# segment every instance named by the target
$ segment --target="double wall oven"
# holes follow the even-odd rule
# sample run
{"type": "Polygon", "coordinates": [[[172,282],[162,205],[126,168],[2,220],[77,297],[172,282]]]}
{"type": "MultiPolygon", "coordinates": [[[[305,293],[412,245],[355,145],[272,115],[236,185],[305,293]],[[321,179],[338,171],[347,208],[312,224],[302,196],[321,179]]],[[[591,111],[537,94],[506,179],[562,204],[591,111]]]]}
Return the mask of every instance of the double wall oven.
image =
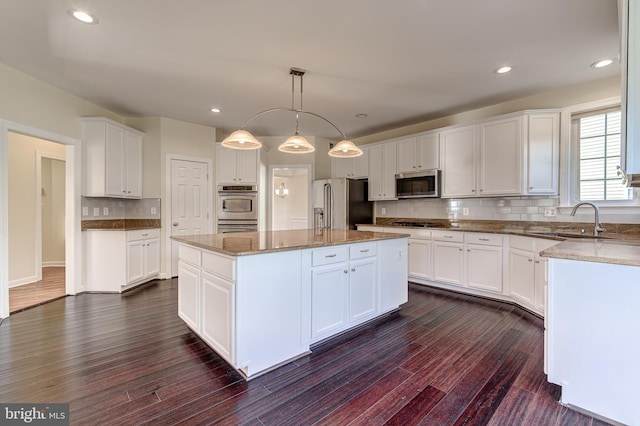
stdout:
{"type": "Polygon", "coordinates": [[[218,194],[217,233],[226,233],[250,231],[257,231],[258,227],[258,194],[256,185],[218,185],[217,190],[218,194]]]}

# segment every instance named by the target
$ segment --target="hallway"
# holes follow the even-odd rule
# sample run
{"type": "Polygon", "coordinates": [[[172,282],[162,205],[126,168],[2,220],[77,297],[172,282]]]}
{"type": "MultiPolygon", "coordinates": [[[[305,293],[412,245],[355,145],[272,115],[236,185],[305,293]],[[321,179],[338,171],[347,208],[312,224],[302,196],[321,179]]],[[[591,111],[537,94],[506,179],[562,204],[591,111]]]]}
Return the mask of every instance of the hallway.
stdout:
{"type": "Polygon", "coordinates": [[[31,307],[39,305],[66,296],[65,281],[65,267],[46,267],[42,269],[42,280],[9,289],[9,293],[10,313],[15,313],[31,307]]]}

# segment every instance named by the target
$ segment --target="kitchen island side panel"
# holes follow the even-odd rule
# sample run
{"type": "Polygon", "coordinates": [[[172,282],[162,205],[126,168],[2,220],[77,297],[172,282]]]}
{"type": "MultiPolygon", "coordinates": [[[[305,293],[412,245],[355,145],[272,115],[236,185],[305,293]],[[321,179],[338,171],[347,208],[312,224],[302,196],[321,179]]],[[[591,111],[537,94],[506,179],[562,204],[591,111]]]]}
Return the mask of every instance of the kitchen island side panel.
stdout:
{"type": "Polygon", "coordinates": [[[637,305],[640,298],[640,267],[623,265],[551,258],[549,262],[548,312],[549,354],[549,381],[562,386],[562,402],[624,424],[640,424],[640,393],[637,388],[640,381],[640,310],[637,305]]]}

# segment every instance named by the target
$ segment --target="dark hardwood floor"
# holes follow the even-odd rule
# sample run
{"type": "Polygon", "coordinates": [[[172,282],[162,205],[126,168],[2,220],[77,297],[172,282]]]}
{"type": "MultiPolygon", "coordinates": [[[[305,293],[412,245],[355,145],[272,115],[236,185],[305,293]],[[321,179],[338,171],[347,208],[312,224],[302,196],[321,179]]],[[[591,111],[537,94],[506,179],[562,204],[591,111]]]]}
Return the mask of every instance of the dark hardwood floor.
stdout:
{"type": "Polygon", "coordinates": [[[42,269],[42,280],[9,289],[9,294],[10,312],[15,313],[30,307],[42,304],[66,296],[65,277],[65,267],[46,267],[42,269]]]}
{"type": "Polygon", "coordinates": [[[373,324],[341,336],[314,349],[313,353],[248,383],[195,336],[177,316],[177,280],[155,282],[122,295],[87,294],[61,299],[14,314],[0,324],[0,402],[70,402],[71,424],[85,425],[108,424],[128,425],[139,424],[311,425],[381,424],[400,425],[599,425],[604,423],[558,405],[558,387],[548,384],[543,373],[543,321],[517,308],[508,305],[411,284],[409,300],[400,311],[373,324]]]}

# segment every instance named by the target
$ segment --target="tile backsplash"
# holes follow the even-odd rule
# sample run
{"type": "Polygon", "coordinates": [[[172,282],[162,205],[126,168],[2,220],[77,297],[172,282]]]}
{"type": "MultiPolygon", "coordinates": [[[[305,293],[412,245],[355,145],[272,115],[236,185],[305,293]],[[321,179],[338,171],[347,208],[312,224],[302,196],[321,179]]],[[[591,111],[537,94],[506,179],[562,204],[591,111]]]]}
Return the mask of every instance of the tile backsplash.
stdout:
{"type": "Polygon", "coordinates": [[[92,197],[82,197],[81,205],[82,207],[82,220],[100,220],[131,219],[160,219],[160,204],[161,200],[159,198],[131,199],[97,198],[92,197]]]}
{"type": "MultiPolygon", "coordinates": [[[[375,201],[375,215],[379,218],[388,217],[444,219],[457,220],[484,220],[554,222],[593,222],[594,218],[593,208],[581,208],[574,217],[570,216],[570,208],[559,208],[559,197],[503,197],[501,198],[440,199],[413,199],[393,201],[375,201]],[[545,216],[545,209],[553,212],[556,216],[545,216]]],[[[623,207],[614,209],[600,208],[600,222],[605,223],[640,223],[640,207],[623,207]]]]}

